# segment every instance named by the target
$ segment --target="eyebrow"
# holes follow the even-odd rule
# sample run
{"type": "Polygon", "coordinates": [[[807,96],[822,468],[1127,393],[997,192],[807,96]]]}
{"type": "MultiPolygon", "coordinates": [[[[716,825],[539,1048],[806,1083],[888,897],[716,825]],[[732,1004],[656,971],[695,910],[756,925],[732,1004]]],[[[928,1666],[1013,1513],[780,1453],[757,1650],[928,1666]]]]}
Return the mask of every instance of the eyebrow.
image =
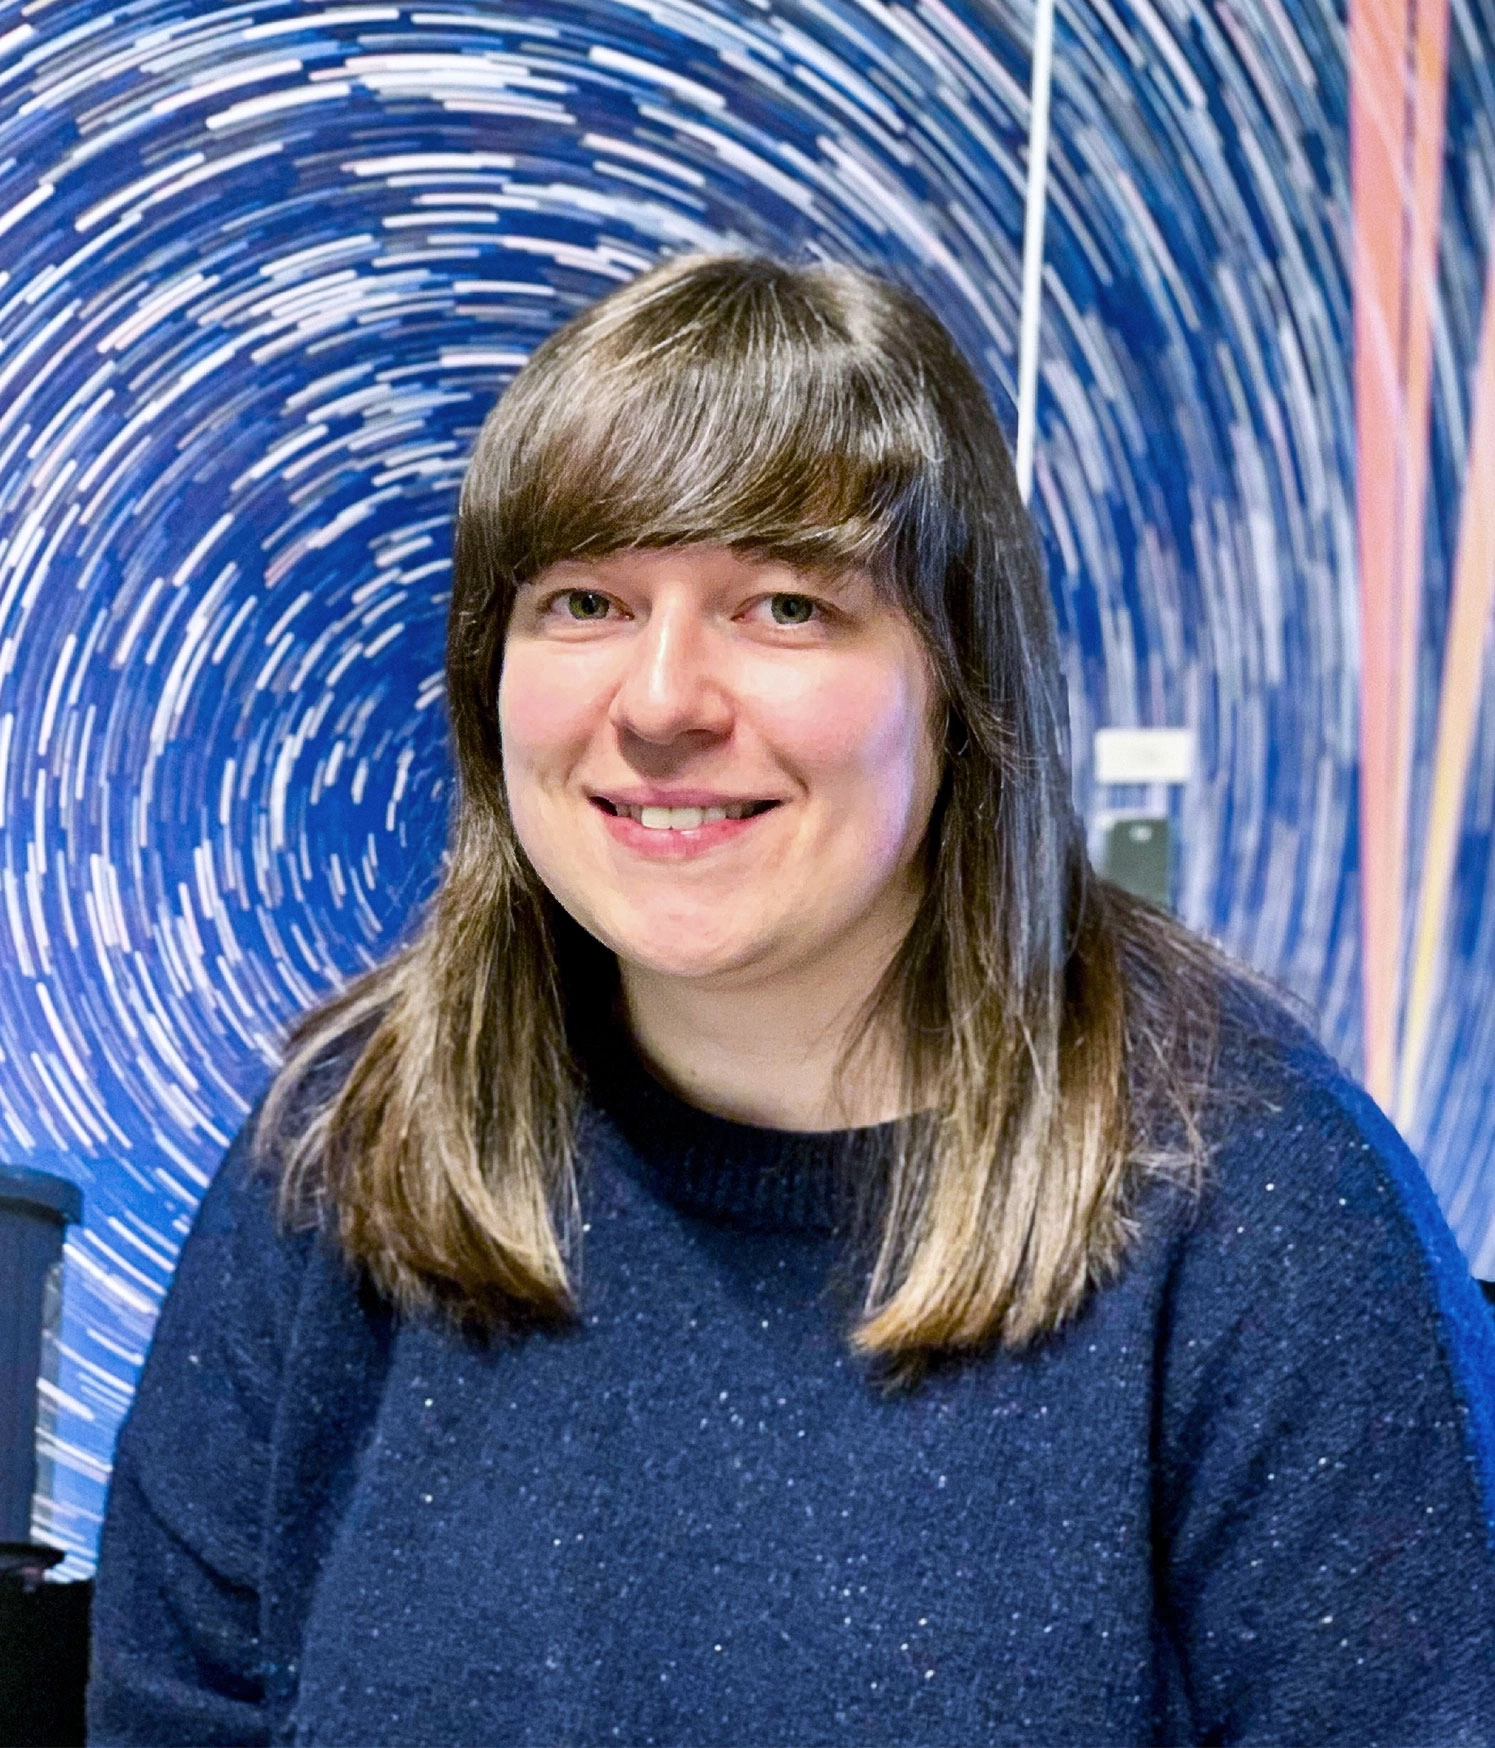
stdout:
{"type": "MultiPolygon", "coordinates": [[[[869,585],[875,595],[880,593],[875,578],[855,565],[828,566],[824,569],[803,566],[770,551],[754,553],[750,549],[743,554],[760,562],[781,565],[790,572],[798,585],[774,591],[780,593],[822,593],[840,597],[856,592],[862,584],[869,585]]],[[[572,568],[579,573],[595,573],[610,554],[600,559],[590,559],[579,555],[554,560],[515,585],[515,593],[536,588],[548,577],[549,585],[561,587],[585,587],[584,583],[567,583],[564,573],[572,568]],[[559,578],[551,573],[563,573],[559,578]]]]}
{"type": "Polygon", "coordinates": [[[600,561],[588,559],[580,555],[554,560],[540,567],[517,584],[515,588],[522,589],[538,585],[547,574],[557,572],[564,572],[570,569],[581,571],[595,571],[600,561]]]}
{"type": "MultiPolygon", "coordinates": [[[[539,587],[547,572],[559,569],[560,565],[545,567],[545,571],[536,572],[520,581],[516,586],[516,593],[537,588],[539,587]]],[[[550,582],[555,583],[556,579],[551,577],[550,582]]]]}

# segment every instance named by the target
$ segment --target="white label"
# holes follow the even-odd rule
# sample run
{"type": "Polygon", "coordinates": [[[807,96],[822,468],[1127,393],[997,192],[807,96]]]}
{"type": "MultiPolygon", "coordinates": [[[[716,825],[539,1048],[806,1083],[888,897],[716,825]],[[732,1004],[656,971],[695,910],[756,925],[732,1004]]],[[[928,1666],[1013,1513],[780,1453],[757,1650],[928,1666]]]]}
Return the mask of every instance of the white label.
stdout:
{"type": "Polygon", "coordinates": [[[1185,728],[1110,728],[1096,731],[1094,738],[1094,772],[1096,781],[1107,784],[1160,783],[1185,783],[1192,773],[1195,736],[1192,730],[1185,728]]]}

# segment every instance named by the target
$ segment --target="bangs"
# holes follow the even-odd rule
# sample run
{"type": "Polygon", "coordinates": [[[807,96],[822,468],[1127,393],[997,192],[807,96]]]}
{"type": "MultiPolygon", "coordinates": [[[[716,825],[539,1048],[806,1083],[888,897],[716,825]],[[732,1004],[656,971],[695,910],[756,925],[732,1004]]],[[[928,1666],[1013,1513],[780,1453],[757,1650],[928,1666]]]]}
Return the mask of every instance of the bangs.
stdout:
{"type": "Polygon", "coordinates": [[[900,369],[886,333],[897,310],[880,309],[877,296],[845,271],[786,271],[766,262],[756,274],[729,257],[719,278],[695,264],[689,277],[652,276],[634,300],[625,291],[563,331],[567,345],[543,345],[496,409],[496,449],[504,458],[487,495],[488,549],[514,586],[562,559],[604,556],[620,549],[710,543],[755,551],[815,572],[861,568],[902,592],[933,564],[941,571],[953,535],[941,425],[916,368],[900,369]]]}

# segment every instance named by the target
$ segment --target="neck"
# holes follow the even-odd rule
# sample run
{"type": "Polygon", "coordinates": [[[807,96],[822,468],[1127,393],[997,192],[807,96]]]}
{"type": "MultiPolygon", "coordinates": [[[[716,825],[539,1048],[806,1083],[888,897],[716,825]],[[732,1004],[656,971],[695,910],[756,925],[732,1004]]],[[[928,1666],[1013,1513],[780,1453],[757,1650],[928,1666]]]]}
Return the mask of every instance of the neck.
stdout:
{"type": "Polygon", "coordinates": [[[664,976],[622,962],[620,972],[629,1025],[638,1048],[654,1073],[682,1099],[717,1116],[769,1128],[806,1131],[852,1128],[888,1122],[904,1115],[897,1041],[874,1029],[841,1074],[842,1059],[853,1030],[902,935],[876,955],[859,954],[848,964],[816,958],[791,969],[725,985],[664,976]]]}

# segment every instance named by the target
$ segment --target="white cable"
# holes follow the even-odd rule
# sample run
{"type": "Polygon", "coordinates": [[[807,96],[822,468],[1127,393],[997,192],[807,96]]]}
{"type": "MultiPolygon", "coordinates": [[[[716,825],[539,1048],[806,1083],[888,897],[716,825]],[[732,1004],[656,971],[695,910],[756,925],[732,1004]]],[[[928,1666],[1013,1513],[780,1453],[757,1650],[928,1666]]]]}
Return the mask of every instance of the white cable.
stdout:
{"type": "Polygon", "coordinates": [[[1031,495],[1034,456],[1039,333],[1041,311],[1049,122],[1055,0],[1036,0],[1030,107],[1020,330],[1016,471],[1021,497],[1026,504],[1031,495]]]}

